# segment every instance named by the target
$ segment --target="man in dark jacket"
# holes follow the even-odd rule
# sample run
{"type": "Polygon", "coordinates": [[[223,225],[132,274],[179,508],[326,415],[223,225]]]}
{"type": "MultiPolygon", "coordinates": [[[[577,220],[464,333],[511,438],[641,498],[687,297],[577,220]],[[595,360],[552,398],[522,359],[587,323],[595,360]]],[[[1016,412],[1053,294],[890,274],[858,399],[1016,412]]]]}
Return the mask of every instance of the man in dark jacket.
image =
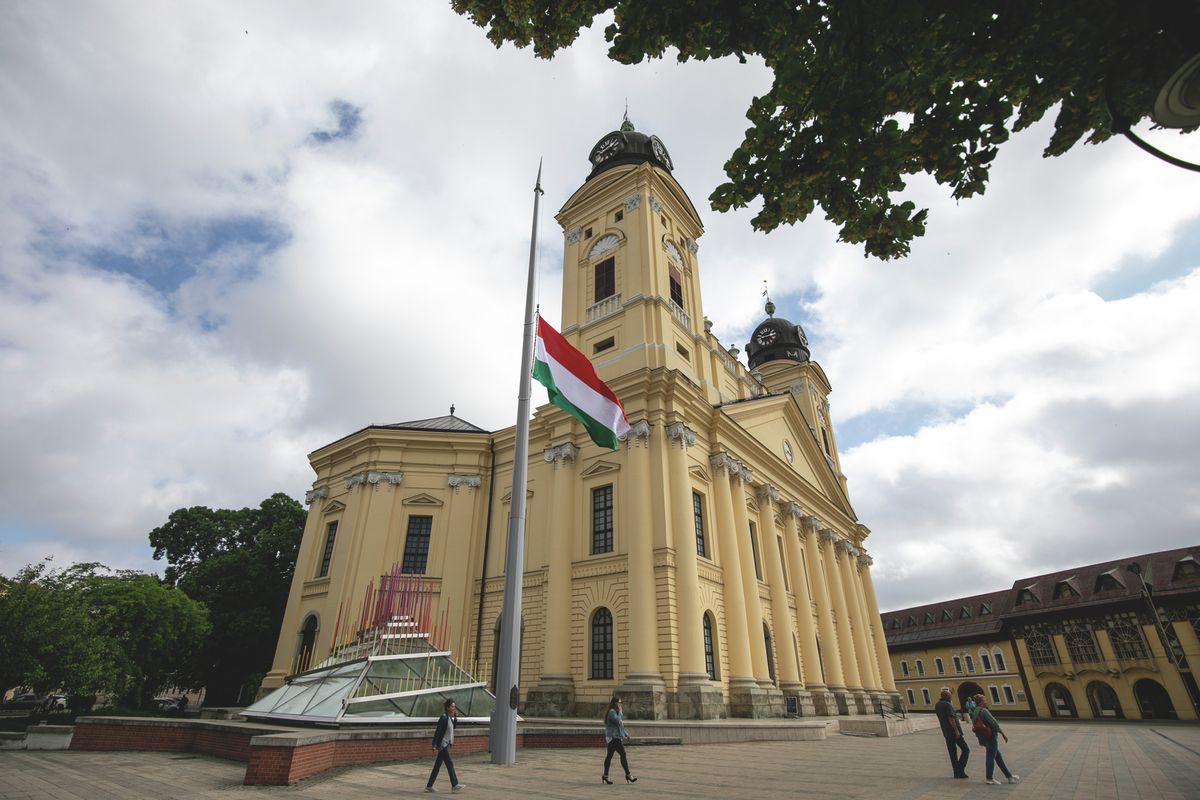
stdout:
{"type": "Polygon", "coordinates": [[[942,689],[939,702],[935,705],[935,712],[939,720],[942,732],[945,740],[953,772],[956,779],[964,779],[968,777],[965,773],[965,769],[969,756],[969,748],[964,739],[961,726],[950,701],[951,693],[949,689],[942,689]]]}

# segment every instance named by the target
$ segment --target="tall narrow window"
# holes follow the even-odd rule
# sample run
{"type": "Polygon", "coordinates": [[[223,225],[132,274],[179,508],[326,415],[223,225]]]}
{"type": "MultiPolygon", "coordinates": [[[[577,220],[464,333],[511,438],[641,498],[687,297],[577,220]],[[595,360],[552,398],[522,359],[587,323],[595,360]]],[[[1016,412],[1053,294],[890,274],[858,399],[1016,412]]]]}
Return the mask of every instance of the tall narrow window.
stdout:
{"type": "Polygon", "coordinates": [[[928,705],[931,703],[930,694],[929,690],[926,688],[921,689],[923,704],[928,705]]]}
{"type": "Polygon", "coordinates": [[[784,587],[785,591],[790,591],[790,584],[784,550],[784,546],[782,537],[777,537],[777,542],[780,562],[784,583],[784,587]]]}
{"type": "Polygon", "coordinates": [[[703,618],[703,641],[706,671],[710,680],[717,680],[714,639],[713,624],[711,615],[706,613],[703,618]]]}
{"type": "Polygon", "coordinates": [[[924,676],[925,672],[924,665],[922,660],[918,659],[915,663],[918,676],[924,676]]]}
{"type": "Polygon", "coordinates": [[[324,549],[319,571],[317,577],[324,577],[328,575],[334,548],[335,539],[338,525],[338,521],[333,521],[328,523],[326,531],[326,537],[324,549]]]}
{"type": "Polygon", "coordinates": [[[996,671],[1001,672],[1005,672],[1005,663],[1003,655],[1000,651],[996,650],[993,655],[996,671]]]}
{"type": "Polygon", "coordinates": [[[909,674],[909,667],[906,661],[901,661],[900,663],[902,675],[906,678],[909,674]]]}
{"type": "Polygon", "coordinates": [[[401,568],[402,573],[417,574],[424,574],[426,570],[432,525],[432,516],[414,516],[409,517],[401,568]]]}
{"type": "Polygon", "coordinates": [[[683,308],[682,279],[680,271],[674,265],[669,265],[668,269],[669,273],[670,291],[671,300],[681,309],[683,308]]]}
{"type": "Polygon", "coordinates": [[[592,648],[591,665],[591,679],[611,679],[613,675],[613,623],[611,614],[607,608],[600,608],[593,614],[591,629],[592,648]]]}
{"type": "Polygon", "coordinates": [[[599,302],[615,294],[615,259],[611,257],[595,265],[594,273],[594,302],[599,302]]]}
{"type": "Polygon", "coordinates": [[[935,666],[937,674],[941,675],[944,674],[944,665],[943,660],[938,656],[935,660],[935,666]]]}
{"type": "Polygon", "coordinates": [[[914,693],[912,689],[907,689],[906,691],[908,702],[910,706],[915,705],[915,698],[914,693]]]}
{"type": "Polygon", "coordinates": [[[974,673],[975,671],[974,663],[972,658],[970,655],[966,655],[965,658],[966,668],[968,673],[974,673]]]}
{"type": "Polygon", "coordinates": [[[983,669],[986,672],[991,672],[992,668],[991,659],[987,653],[981,653],[980,658],[983,669]]]}
{"type": "Polygon", "coordinates": [[[1013,692],[1011,686],[1005,685],[1003,688],[1006,703],[1011,704],[1015,703],[1013,692]]]}
{"type": "Polygon", "coordinates": [[[702,557],[706,557],[706,543],[703,512],[703,497],[697,492],[693,492],[693,507],[697,554],[702,557]]]}
{"type": "Polygon", "coordinates": [[[312,656],[315,645],[315,639],[318,627],[318,621],[315,614],[309,614],[301,630],[301,638],[300,651],[297,659],[296,672],[306,671],[312,663],[312,656]]]}
{"type": "Polygon", "coordinates": [[[824,448],[827,455],[831,455],[831,449],[827,432],[823,427],[821,430],[821,434],[824,448]]]}
{"type": "Polygon", "coordinates": [[[775,669],[773,649],[773,642],[769,628],[765,620],[763,623],[763,633],[766,652],[768,671],[768,676],[773,684],[778,685],[775,669]]]}
{"type": "Polygon", "coordinates": [[[752,547],[753,559],[756,577],[757,581],[762,581],[762,574],[757,535],[755,524],[752,522],[749,523],[749,533],[752,547]]]}
{"type": "Polygon", "coordinates": [[[954,670],[956,674],[962,674],[963,670],[961,660],[959,656],[954,656],[953,659],[954,670]]]}
{"type": "Polygon", "coordinates": [[[991,697],[993,703],[1000,703],[1000,696],[997,687],[993,686],[989,686],[989,690],[991,697]]]}
{"type": "Polygon", "coordinates": [[[609,553],[613,548],[613,487],[609,485],[592,489],[592,554],[609,553]]]}

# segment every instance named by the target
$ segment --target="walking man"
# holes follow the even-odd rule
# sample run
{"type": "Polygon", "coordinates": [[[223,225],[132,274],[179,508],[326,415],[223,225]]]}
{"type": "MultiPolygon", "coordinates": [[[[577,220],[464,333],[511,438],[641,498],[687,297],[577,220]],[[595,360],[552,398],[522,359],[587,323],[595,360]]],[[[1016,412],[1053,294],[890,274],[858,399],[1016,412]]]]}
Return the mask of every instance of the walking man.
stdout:
{"type": "Polygon", "coordinates": [[[935,708],[946,744],[953,772],[953,778],[958,779],[964,779],[968,777],[964,771],[969,757],[969,748],[964,739],[962,729],[954,709],[950,701],[951,693],[948,688],[943,688],[940,695],[940,699],[935,708]]]}

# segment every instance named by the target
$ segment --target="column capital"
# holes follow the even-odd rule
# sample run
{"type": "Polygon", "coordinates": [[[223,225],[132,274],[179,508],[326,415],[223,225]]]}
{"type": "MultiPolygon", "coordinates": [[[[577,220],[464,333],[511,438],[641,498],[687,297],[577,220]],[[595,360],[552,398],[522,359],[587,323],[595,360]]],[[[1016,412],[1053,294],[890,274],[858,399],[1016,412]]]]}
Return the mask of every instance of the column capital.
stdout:
{"type": "Polygon", "coordinates": [[[718,453],[711,455],[709,461],[710,465],[716,474],[722,474],[727,473],[732,475],[737,472],[740,472],[741,466],[735,459],[726,452],[723,451],[718,453]]]}
{"type": "Polygon", "coordinates": [[[627,446],[648,446],[651,430],[651,424],[645,419],[631,423],[630,428],[624,437],[627,446]]]}
{"type": "Polygon", "coordinates": [[[673,447],[676,443],[684,449],[695,445],[696,441],[696,435],[695,431],[689,428],[682,422],[675,422],[666,426],[665,431],[669,441],[673,447]]]}
{"type": "MultiPolygon", "coordinates": [[[[789,517],[793,518],[802,523],[806,515],[802,506],[798,503],[794,501],[789,501],[782,504],[781,510],[784,515],[785,519],[789,517]]],[[[802,530],[802,525],[798,527],[802,530]]]]}
{"type": "Polygon", "coordinates": [[[348,490],[360,485],[369,484],[373,486],[383,483],[390,484],[394,486],[399,485],[402,481],[404,473],[397,471],[392,472],[372,471],[364,471],[351,476],[345,480],[345,488],[348,490]]]}
{"type": "Polygon", "coordinates": [[[866,553],[860,551],[857,558],[858,564],[860,568],[869,568],[873,563],[873,558],[866,553]]]}
{"type": "Polygon", "coordinates": [[[770,503],[777,503],[781,500],[781,495],[780,491],[769,483],[765,483],[758,487],[756,494],[759,499],[768,501],[770,503]]]}
{"type": "Polygon", "coordinates": [[[837,532],[831,528],[825,527],[820,529],[819,530],[819,535],[820,541],[832,544],[837,542],[839,538],[837,532]]]}
{"type": "Polygon", "coordinates": [[[312,489],[306,492],[304,502],[307,506],[318,500],[328,497],[328,486],[323,486],[312,489]]]}
{"type": "Polygon", "coordinates": [[[447,486],[457,490],[458,487],[477,488],[481,487],[481,475],[475,474],[460,474],[452,473],[448,475],[447,482],[447,486]]]}
{"type": "Polygon", "coordinates": [[[856,558],[860,551],[849,541],[845,539],[839,539],[835,545],[839,551],[846,554],[852,558],[856,558]]]}
{"type": "Polygon", "coordinates": [[[543,454],[545,462],[550,463],[560,462],[560,465],[565,465],[566,462],[575,460],[579,452],[578,448],[569,442],[558,446],[546,448],[543,454]]]}

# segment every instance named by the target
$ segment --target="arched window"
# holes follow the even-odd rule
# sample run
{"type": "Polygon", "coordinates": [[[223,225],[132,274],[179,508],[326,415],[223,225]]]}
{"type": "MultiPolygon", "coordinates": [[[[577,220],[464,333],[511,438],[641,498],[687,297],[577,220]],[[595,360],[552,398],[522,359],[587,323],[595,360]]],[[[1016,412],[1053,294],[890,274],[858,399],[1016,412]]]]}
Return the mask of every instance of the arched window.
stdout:
{"type": "Polygon", "coordinates": [[[310,614],[303,623],[300,634],[300,643],[295,672],[302,672],[307,670],[311,664],[315,643],[316,634],[318,629],[318,619],[316,614],[310,614]]]}
{"type": "Polygon", "coordinates": [[[915,661],[917,676],[925,676],[925,671],[923,661],[919,659],[915,661]]]}
{"type": "Polygon", "coordinates": [[[714,625],[711,613],[705,613],[703,617],[703,641],[706,671],[710,680],[718,680],[715,640],[714,625]]]}
{"type": "Polygon", "coordinates": [[[956,674],[962,674],[963,670],[961,660],[959,656],[953,656],[953,662],[954,670],[956,674]]]}
{"type": "Polygon", "coordinates": [[[1092,681],[1086,688],[1087,696],[1094,718],[1123,718],[1123,712],[1118,698],[1113,688],[1107,683],[1100,681],[1092,681]]]}
{"type": "Polygon", "coordinates": [[[992,672],[992,667],[991,660],[989,656],[986,652],[980,652],[980,659],[984,672],[992,672]]]}
{"type": "Polygon", "coordinates": [[[602,680],[613,679],[613,625],[612,616],[608,609],[601,607],[593,614],[591,624],[591,680],[602,680]]]}
{"type": "Polygon", "coordinates": [[[773,644],[770,631],[766,621],[763,622],[763,631],[766,653],[769,678],[773,684],[778,685],[773,652],[773,644]]]}
{"type": "Polygon", "coordinates": [[[942,658],[936,656],[935,661],[935,666],[937,674],[941,675],[945,672],[944,668],[944,664],[942,658]]]}
{"type": "Polygon", "coordinates": [[[969,655],[965,655],[965,661],[968,674],[969,673],[974,673],[975,671],[974,663],[972,657],[969,655]]]}
{"type": "Polygon", "coordinates": [[[908,665],[906,661],[902,660],[900,664],[902,676],[907,677],[909,674],[909,669],[908,665]]]}

